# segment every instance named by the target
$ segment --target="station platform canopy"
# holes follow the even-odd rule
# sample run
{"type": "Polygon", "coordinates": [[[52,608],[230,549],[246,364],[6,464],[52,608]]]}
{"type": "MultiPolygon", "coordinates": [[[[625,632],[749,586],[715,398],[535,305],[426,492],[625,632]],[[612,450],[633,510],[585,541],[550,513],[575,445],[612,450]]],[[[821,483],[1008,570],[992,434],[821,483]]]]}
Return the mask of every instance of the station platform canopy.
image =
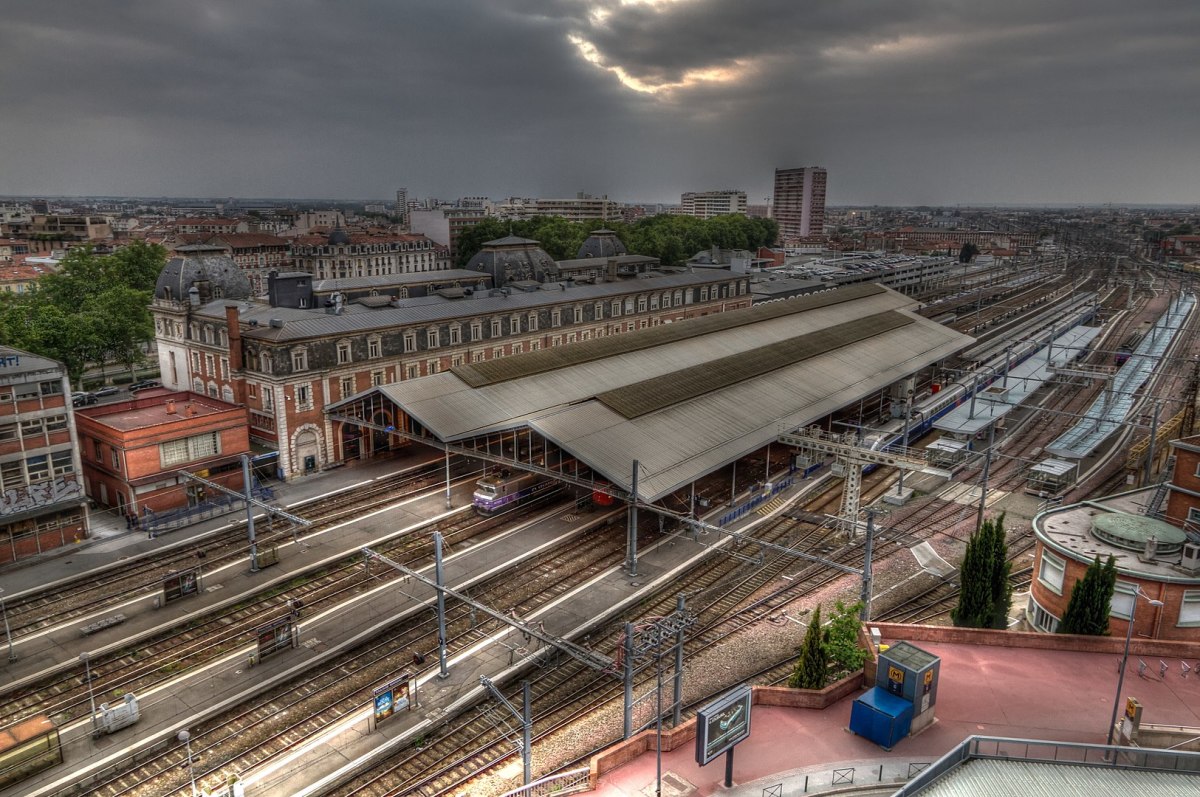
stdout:
{"type": "Polygon", "coordinates": [[[1062,459],[1079,459],[1089,456],[1110,436],[1120,428],[1139,400],[1139,389],[1150,377],[1182,330],[1196,303],[1196,296],[1187,292],[1177,297],[1143,337],[1129,358],[1116,373],[1109,388],[1099,395],[1077,423],[1044,448],[1047,453],[1062,459]]]}
{"type": "Polygon", "coordinates": [[[981,432],[1019,406],[1034,392],[1053,377],[1056,369],[1064,367],[1074,361],[1081,351],[1086,350],[1100,332],[1100,328],[1080,325],[1055,338],[1052,344],[1040,348],[1025,360],[1010,369],[1006,380],[1001,369],[991,372],[985,370],[983,377],[996,377],[992,384],[979,392],[974,403],[969,400],[933,423],[934,428],[952,433],[970,436],[981,432]]]}
{"type": "Polygon", "coordinates": [[[781,433],[809,424],[971,344],[974,339],[916,315],[916,301],[875,284],[864,284],[671,323],[638,331],[453,368],[446,372],[378,387],[329,406],[327,412],[335,417],[363,398],[388,400],[440,441],[450,443],[510,430],[531,429],[622,489],[631,492],[632,461],[640,462],[638,498],[649,503],[769,443],[781,433]]]}

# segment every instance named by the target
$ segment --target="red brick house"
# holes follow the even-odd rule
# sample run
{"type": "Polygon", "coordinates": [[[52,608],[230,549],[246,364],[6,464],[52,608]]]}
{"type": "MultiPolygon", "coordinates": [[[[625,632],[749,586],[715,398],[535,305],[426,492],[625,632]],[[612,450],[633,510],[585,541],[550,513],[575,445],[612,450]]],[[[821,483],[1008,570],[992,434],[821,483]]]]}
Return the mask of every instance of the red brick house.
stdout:
{"type": "Polygon", "coordinates": [[[190,392],[158,389],[144,392],[130,400],[76,410],[76,419],[86,494],[98,504],[115,508],[121,515],[138,516],[148,509],[157,512],[194,505],[207,498],[204,486],[178,475],[184,470],[236,490],[242,490],[240,455],[250,452],[248,418],[245,406],[190,392]]]}

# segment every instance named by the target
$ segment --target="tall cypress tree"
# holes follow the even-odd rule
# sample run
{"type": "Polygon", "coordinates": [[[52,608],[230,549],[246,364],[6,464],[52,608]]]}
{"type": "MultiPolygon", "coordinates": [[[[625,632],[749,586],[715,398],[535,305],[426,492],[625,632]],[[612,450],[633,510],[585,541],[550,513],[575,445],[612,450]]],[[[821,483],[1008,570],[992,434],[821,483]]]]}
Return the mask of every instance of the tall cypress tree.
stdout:
{"type": "Polygon", "coordinates": [[[991,542],[990,521],[986,521],[969,539],[960,571],[960,588],[959,603],[951,612],[952,621],[957,627],[989,628],[992,618],[992,589],[991,542]]]}
{"type": "Polygon", "coordinates": [[[1073,587],[1067,608],[1058,628],[1059,633],[1094,635],[1104,635],[1108,633],[1109,617],[1117,572],[1114,558],[1110,555],[1106,563],[1102,565],[1098,555],[1089,566],[1083,578],[1076,581],[1073,587]]]}
{"type": "Polygon", "coordinates": [[[1004,526],[1004,513],[998,519],[986,521],[984,526],[989,526],[989,541],[991,574],[990,575],[991,607],[990,628],[1005,629],[1008,624],[1008,614],[1011,607],[1011,587],[1010,580],[1011,564],[1008,560],[1006,537],[1004,526]]]}
{"type": "Polygon", "coordinates": [[[814,611],[800,649],[800,657],[788,682],[791,688],[820,689],[825,685],[828,674],[828,662],[823,637],[823,630],[821,626],[820,605],[814,611]]]}

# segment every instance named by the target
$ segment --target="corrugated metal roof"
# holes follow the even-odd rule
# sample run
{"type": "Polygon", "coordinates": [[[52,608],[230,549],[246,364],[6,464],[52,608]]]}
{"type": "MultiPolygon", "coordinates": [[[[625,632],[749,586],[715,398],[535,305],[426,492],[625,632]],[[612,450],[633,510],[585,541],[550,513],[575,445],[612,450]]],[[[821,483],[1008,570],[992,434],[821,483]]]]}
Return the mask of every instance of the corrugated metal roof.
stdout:
{"type": "Polygon", "coordinates": [[[625,418],[597,401],[585,401],[532,419],[528,424],[625,490],[631,489],[631,460],[640,462],[639,494],[650,502],[772,441],[781,431],[806,425],[960,349],[971,339],[921,318],[897,334],[882,334],[632,419],[625,418]]]}
{"type": "Polygon", "coordinates": [[[663,408],[770,372],[911,324],[914,320],[893,310],[855,321],[847,322],[794,338],[769,344],[747,351],[598,394],[596,399],[627,418],[634,418],[663,408]]]}
{"type": "Polygon", "coordinates": [[[883,294],[885,289],[877,285],[863,285],[836,291],[830,291],[785,302],[766,304],[735,313],[721,313],[687,320],[642,331],[635,335],[611,336],[578,343],[571,346],[546,349],[524,355],[458,366],[451,370],[464,381],[475,387],[520,378],[691,338],[761,321],[883,294]]]}
{"type": "Polygon", "coordinates": [[[1195,774],[1036,762],[1014,760],[970,759],[946,773],[920,792],[921,797],[975,797],[980,794],[989,797],[1093,797],[1097,795],[1153,795],[1157,797],[1192,797],[1200,792],[1200,779],[1195,774]]]}
{"type": "MultiPolygon", "coordinates": [[[[805,312],[761,313],[755,323],[741,323],[713,332],[661,342],[660,328],[619,336],[635,345],[613,355],[473,387],[452,371],[376,388],[441,440],[453,441],[526,425],[551,439],[621,487],[629,490],[631,460],[640,460],[643,470],[638,493],[650,501],[769,442],[784,428],[805,425],[969,344],[972,339],[905,311],[899,314],[908,321],[897,334],[880,333],[700,395],[690,395],[635,418],[627,419],[592,397],[608,390],[684,370],[829,328],[916,305],[912,300],[888,289],[844,288],[859,299],[825,304],[805,312]],[[636,344],[642,336],[661,343],[646,348],[636,344]]],[[[697,319],[706,321],[737,313],[756,318],[754,308],[697,319]]],[[[688,327],[690,320],[667,327],[688,327]]],[[[800,305],[802,299],[779,303],[800,305]]],[[[535,353],[509,359],[535,358],[535,353]]]]}

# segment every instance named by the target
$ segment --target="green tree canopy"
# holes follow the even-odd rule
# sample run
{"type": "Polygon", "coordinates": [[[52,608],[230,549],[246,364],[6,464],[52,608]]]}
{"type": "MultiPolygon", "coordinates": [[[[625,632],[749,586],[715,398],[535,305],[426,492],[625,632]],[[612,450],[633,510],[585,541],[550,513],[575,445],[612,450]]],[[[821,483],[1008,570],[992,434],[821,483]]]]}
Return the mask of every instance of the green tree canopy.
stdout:
{"type": "Polygon", "coordinates": [[[116,362],[131,368],[142,360],[142,346],[154,336],[152,316],[149,311],[153,287],[166,258],[166,250],[160,246],[136,242],[110,255],[98,255],[88,246],[69,250],[58,271],[40,277],[30,292],[18,295],[10,294],[0,297],[0,333],[13,345],[64,363],[72,383],[79,384],[86,369],[92,365],[116,362]]]}
{"type": "Polygon", "coordinates": [[[614,231],[631,254],[656,257],[666,266],[680,265],[697,253],[715,245],[725,249],[752,249],[773,244],[777,238],[778,224],[772,220],[730,214],[703,220],[692,216],[660,214],[629,224],[599,220],[572,222],[560,217],[538,217],[526,220],[506,221],[488,218],[462,232],[457,241],[456,265],[461,268],[480,250],[485,242],[511,235],[533,239],[555,260],[574,259],[583,243],[593,230],[605,227],[614,231]]]}
{"type": "Polygon", "coordinates": [[[862,667],[868,656],[868,652],[859,645],[859,632],[862,626],[862,622],[859,616],[864,604],[859,602],[849,606],[844,605],[842,601],[836,601],[835,612],[825,631],[825,647],[828,658],[837,671],[847,673],[856,671],[862,667]]]}

